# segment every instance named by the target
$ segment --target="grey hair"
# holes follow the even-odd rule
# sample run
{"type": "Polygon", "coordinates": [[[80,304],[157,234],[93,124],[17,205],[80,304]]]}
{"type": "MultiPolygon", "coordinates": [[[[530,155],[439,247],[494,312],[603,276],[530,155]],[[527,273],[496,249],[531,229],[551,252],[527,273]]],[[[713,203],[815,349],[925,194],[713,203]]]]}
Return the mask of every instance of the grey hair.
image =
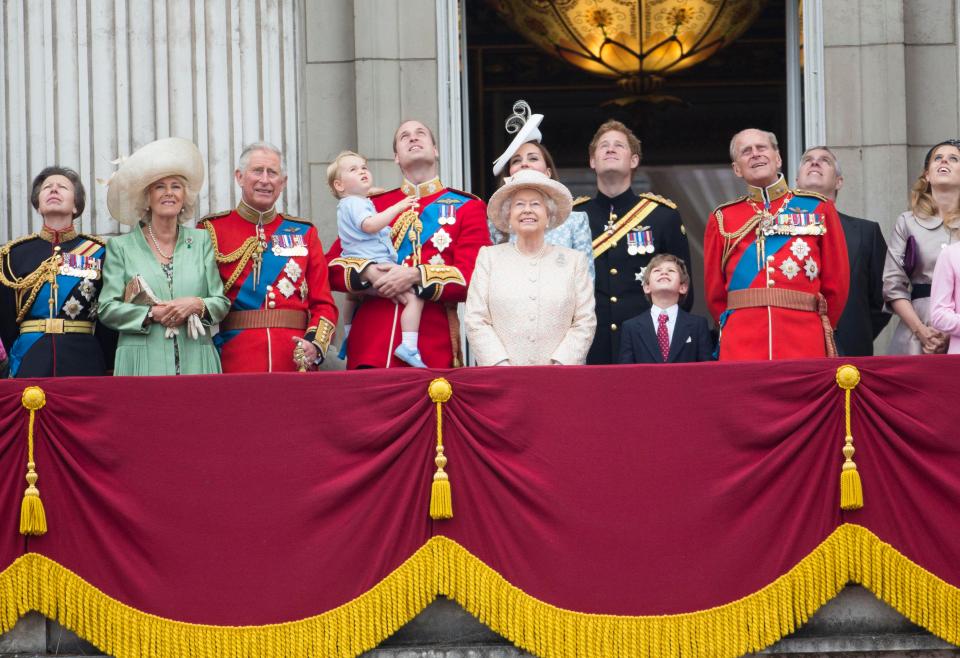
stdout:
{"type": "Polygon", "coordinates": [[[280,171],[281,175],[286,175],[286,168],[283,154],[279,148],[272,144],[264,141],[260,141],[249,144],[245,147],[241,153],[238,160],[238,170],[244,173],[247,169],[252,153],[258,151],[266,151],[274,154],[280,159],[280,171]]]}
{"type": "Polygon", "coordinates": [[[835,153],[828,147],[824,145],[820,145],[816,146],[811,146],[805,150],[801,157],[801,164],[804,159],[811,151],[820,150],[826,151],[833,159],[835,170],[838,177],[842,177],[842,170],[840,162],[835,153]]]}
{"type": "Polygon", "coordinates": [[[731,139],[729,146],[729,154],[731,162],[736,162],[736,141],[738,137],[748,130],[757,130],[766,135],[772,146],[775,151],[779,151],[777,136],[773,132],[752,128],[746,128],[735,134],[731,139]]]}
{"type": "Polygon", "coordinates": [[[527,189],[531,189],[537,192],[542,198],[546,207],[548,221],[547,230],[555,227],[558,220],[558,207],[554,199],[540,190],[535,188],[522,187],[515,190],[501,203],[500,212],[499,216],[507,219],[507,225],[509,228],[509,220],[510,208],[517,192],[527,189]]]}

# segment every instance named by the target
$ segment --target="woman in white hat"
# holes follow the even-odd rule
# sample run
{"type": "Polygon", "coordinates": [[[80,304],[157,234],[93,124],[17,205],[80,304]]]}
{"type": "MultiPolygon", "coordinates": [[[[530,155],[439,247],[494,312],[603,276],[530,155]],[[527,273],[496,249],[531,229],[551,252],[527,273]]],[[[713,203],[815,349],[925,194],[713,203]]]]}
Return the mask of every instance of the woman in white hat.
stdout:
{"type": "MultiPolygon", "coordinates": [[[[526,101],[520,100],[513,105],[513,114],[505,120],[507,133],[515,135],[510,144],[494,163],[493,174],[499,176],[498,184],[502,184],[504,179],[515,174],[522,169],[534,169],[557,181],[556,167],[550,153],[542,143],[542,137],[539,126],[543,119],[543,114],[534,114],[526,101]]],[[[581,211],[572,211],[564,221],[546,232],[546,240],[549,244],[567,247],[584,253],[587,258],[590,278],[594,279],[594,264],[592,246],[592,235],[587,214],[581,211]]],[[[516,240],[514,236],[502,232],[488,222],[492,243],[497,244],[510,240],[516,240]]]]}
{"type": "Polygon", "coordinates": [[[488,218],[498,230],[516,237],[516,241],[482,248],[479,253],[468,291],[464,321],[471,350],[479,365],[515,365],[584,364],[595,331],[594,289],[585,254],[572,249],[549,244],[544,237],[548,229],[561,224],[570,212],[572,198],[566,187],[539,172],[527,168],[508,178],[488,202],[488,218]]]}
{"type": "Polygon", "coordinates": [[[211,339],[210,327],[220,322],[228,312],[230,303],[225,296],[209,236],[206,231],[184,227],[181,223],[194,216],[197,195],[204,179],[202,156],[196,146],[186,139],[166,138],[147,144],[124,161],[109,183],[107,203],[112,217],[135,228],[127,234],[112,239],[108,244],[103,274],[104,284],[100,299],[101,321],[120,332],[114,375],[167,375],[217,373],[221,371],[219,357],[211,339]]]}

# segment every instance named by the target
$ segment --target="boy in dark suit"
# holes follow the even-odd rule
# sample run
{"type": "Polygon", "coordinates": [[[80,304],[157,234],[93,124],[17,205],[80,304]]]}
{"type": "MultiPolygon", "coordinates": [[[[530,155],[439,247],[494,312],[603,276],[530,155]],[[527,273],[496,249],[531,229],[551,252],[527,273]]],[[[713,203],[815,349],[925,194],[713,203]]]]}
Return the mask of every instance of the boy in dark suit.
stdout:
{"type": "Polygon", "coordinates": [[[652,304],[651,309],[625,322],[622,329],[619,363],[671,363],[704,361],[711,360],[714,347],[712,337],[706,319],[688,313],[679,307],[679,303],[685,296],[689,288],[689,277],[684,261],[671,254],[659,254],[653,257],[643,272],[643,291],[652,304]]]}

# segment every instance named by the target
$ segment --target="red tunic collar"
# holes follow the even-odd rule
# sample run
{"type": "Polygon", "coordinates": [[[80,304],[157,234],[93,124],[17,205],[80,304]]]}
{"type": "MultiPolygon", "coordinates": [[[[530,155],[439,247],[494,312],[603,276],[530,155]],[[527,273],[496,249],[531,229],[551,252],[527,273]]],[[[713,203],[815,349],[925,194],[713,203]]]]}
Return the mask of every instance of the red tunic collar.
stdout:
{"type": "Polygon", "coordinates": [[[258,223],[267,224],[271,222],[278,214],[274,206],[267,211],[261,212],[253,208],[241,200],[236,209],[236,211],[241,217],[254,224],[258,223]]]}

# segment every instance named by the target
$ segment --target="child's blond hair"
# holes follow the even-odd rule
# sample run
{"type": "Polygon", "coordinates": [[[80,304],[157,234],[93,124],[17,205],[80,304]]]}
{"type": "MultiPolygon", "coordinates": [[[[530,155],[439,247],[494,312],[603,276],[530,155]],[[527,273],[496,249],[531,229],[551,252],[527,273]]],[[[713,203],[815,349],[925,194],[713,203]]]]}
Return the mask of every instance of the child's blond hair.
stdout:
{"type": "Polygon", "coordinates": [[[344,150],[339,153],[330,164],[327,169],[327,182],[332,194],[335,198],[340,199],[341,195],[334,186],[334,181],[338,180],[339,176],[339,169],[342,159],[351,156],[358,157],[366,163],[367,159],[363,156],[351,150],[344,150]]]}

